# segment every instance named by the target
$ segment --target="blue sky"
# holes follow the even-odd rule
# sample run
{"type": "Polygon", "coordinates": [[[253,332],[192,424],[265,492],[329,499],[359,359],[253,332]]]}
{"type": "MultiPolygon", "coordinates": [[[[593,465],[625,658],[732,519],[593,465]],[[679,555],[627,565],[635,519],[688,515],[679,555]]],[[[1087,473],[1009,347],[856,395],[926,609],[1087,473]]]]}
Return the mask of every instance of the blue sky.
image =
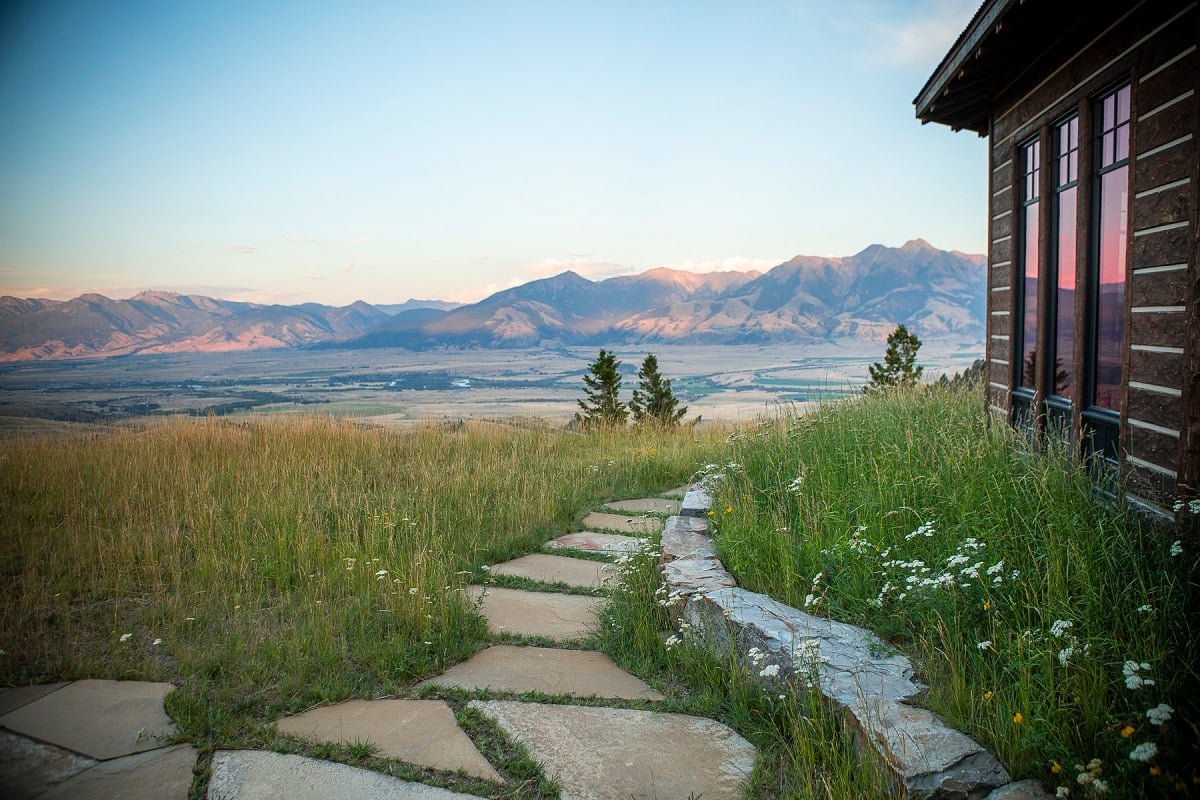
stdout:
{"type": "Polygon", "coordinates": [[[911,101],[975,9],[975,0],[653,2],[226,2],[64,2],[37,0],[0,9],[0,294],[67,298],[88,290],[123,298],[148,287],[268,302],[399,302],[411,297],[474,300],[499,289],[570,268],[595,279],[658,267],[764,269],[796,255],[849,255],[875,242],[895,246],[919,236],[942,248],[984,252],[986,179],[984,139],[915,121],[911,101]]]}

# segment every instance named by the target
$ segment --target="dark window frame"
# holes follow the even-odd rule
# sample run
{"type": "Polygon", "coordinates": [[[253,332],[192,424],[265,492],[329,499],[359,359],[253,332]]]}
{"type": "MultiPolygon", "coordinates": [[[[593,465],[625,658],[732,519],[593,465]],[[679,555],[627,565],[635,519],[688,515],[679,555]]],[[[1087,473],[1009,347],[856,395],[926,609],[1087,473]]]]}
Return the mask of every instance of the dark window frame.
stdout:
{"type": "MultiPolygon", "coordinates": [[[[1041,234],[1041,185],[1044,151],[1039,130],[1016,146],[1020,180],[1016,200],[1013,234],[1014,279],[1011,326],[1013,360],[1011,366],[1012,404],[1012,424],[1020,430],[1033,434],[1035,423],[1036,374],[1033,385],[1028,385],[1025,372],[1026,312],[1029,301],[1026,282],[1029,228],[1029,210],[1032,206],[1039,226],[1033,234],[1036,241],[1041,234]]],[[[1039,319],[1043,311],[1038,305],[1038,290],[1035,286],[1033,299],[1035,319],[1039,319]]],[[[1037,327],[1036,322],[1033,334],[1035,353],[1037,348],[1037,327]]],[[[1036,264],[1038,280],[1042,277],[1040,264],[1036,264]]],[[[1039,246],[1036,254],[1040,262],[1042,254],[1039,246]]]]}
{"type": "Polygon", "coordinates": [[[1079,197],[1083,183],[1080,178],[1080,115],[1076,109],[1049,124],[1051,148],[1046,158],[1051,175],[1050,187],[1048,252],[1046,274],[1043,280],[1047,282],[1044,316],[1047,321],[1046,341],[1042,345],[1048,357],[1043,359],[1043,378],[1047,387],[1045,405],[1049,424],[1062,429],[1070,430],[1073,401],[1078,403],[1079,387],[1078,376],[1074,374],[1074,352],[1079,345],[1074,336],[1075,308],[1070,309],[1070,325],[1067,330],[1072,346],[1070,360],[1063,365],[1070,375],[1070,395],[1058,394],[1057,368],[1061,355],[1059,351],[1060,325],[1059,291],[1064,266],[1069,268],[1076,292],[1080,288],[1075,274],[1080,245],[1078,231],[1079,197]],[[1067,266],[1061,263],[1061,247],[1064,225],[1074,241],[1075,260],[1067,266]],[[1074,189],[1074,215],[1064,221],[1061,212],[1061,197],[1074,189]],[[1067,128],[1068,145],[1063,150],[1062,133],[1067,128]],[[1073,142],[1071,135],[1072,124],[1074,128],[1073,142]]]}

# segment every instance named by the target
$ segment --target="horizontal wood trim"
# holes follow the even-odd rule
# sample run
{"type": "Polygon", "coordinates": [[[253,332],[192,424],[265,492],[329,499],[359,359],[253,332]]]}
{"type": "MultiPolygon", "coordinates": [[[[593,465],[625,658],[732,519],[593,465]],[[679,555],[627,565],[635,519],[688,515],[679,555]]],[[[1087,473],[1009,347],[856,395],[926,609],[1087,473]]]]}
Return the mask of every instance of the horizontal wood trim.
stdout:
{"type": "Polygon", "coordinates": [[[1155,433],[1178,440],[1180,436],[1179,430],[1168,425],[1164,425],[1129,415],[1126,420],[1130,427],[1155,433]]]}
{"type": "Polygon", "coordinates": [[[1128,393],[1128,400],[1127,411],[1129,417],[1145,420],[1166,427],[1176,427],[1180,424],[1182,417],[1182,402],[1181,398],[1131,387],[1128,393]]]}
{"type": "Polygon", "coordinates": [[[1193,194],[1189,181],[1169,183],[1170,188],[1133,197],[1130,226],[1135,232],[1175,223],[1186,222],[1190,219],[1193,194]]]}
{"type": "Polygon", "coordinates": [[[1162,265],[1143,267],[1138,267],[1131,270],[1133,274],[1143,275],[1167,273],[1187,270],[1187,264],[1182,263],[1178,264],[1162,265]]]}
{"type": "Polygon", "coordinates": [[[1153,307],[1182,305],[1186,298],[1187,287],[1186,272],[1178,271],[1174,272],[1144,274],[1136,273],[1131,276],[1129,283],[1130,302],[1132,307],[1153,307]]]}
{"type": "Polygon", "coordinates": [[[1147,153],[1169,142],[1174,141],[1195,130],[1195,112],[1197,100],[1194,92],[1190,97],[1174,104],[1148,117],[1140,117],[1135,121],[1137,149],[1139,153],[1147,153]]]}
{"type": "Polygon", "coordinates": [[[1153,154],[1143,153],[1139,155],[1133,175],[1132,191],[1136,194],[1169,183],[1190,178],[1191,168],[1197,153],[1194,136],[1185,141],[1153,154]]]}
{"type": "Polygon", "coordinates": [[[1141,113],[1138,117],[1143,120],[1150,118],[1170,109],[1179,104],[1188,102],[1190,100],[1194,101],[1196,92],[1193,88],[1185,92],[1156,105],[1141,113]]]}
{"type": "Polygon", "coordinates": [[[1131,267],[1135,269],[1141,267],[1187,262],[1190,244],[1189,225],[1159,230],[1155,232],[1132,237],[1131,253],[1132,257],[1131,267]]]}
{"type": "Polygon", "coordinates": [[[992,218],[991,225],[991,233],[993,241],[1005,236],[1011,236],[1013,232],[1013,216],[1010,212],[1006,212],[1001,215],[992,218]]]}
{"type": "Polygon", "coordinates": [[[1127,425],[1127,440],[1126,451],[1129,456],[1136,458],[1143,462],[1153,464],[1174,471],[1177,467],[1179,444],[1178,438],[1154,431],[1127,425]]]}
{"type": "MultiPolygon", "coordinates": [[[[1150,56],[1143,65],[1143,73],[1139,79],[1139,83],[1147,83],[1153,81],[1160,75],[1180,61],[1197,52],[1197,44],[1191,44],[1175,55],[1167,57],[1165,61],[1158,63],[1150,56]]],[[[1156,52],[1162,56],[1166,55],[1168,42],[1164,41],[1163,46],[1156,52]]],[[[1178,38],[1184,43],[1188,41],[1185,33],[1178,38]]]]}

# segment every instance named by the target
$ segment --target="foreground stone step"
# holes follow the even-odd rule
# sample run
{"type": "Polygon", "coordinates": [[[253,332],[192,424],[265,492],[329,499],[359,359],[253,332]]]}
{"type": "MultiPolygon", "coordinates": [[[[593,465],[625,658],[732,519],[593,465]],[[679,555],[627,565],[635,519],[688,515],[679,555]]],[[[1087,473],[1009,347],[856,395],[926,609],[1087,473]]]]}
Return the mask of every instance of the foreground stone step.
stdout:
{"type": "Polygon", "coordinates": [[[496,587],[469,586],[466,591],[473,602],[483,595],[481,611],[492,631],[560,639],[583,638],[596,629],[598,608],[604,603],[604,598],[541,592],[533,592],[496,587]]]}
{"type": "Polygon", "coordinates": [[[38,795],[38,800],[78,800],[82,798],[121,798],[125,800],[187,800],[193,781],[193,769],[197,756],[196,751],[189,745],[180,745],[135,754],[99,763],[83,771],[44,794],[38,795]]]}
{"type": "Polygon", "coordinates": [[[591,512],[582,521],[583,526],[589,530],[598,530],[634,534],[644,534],[659,531],[663,526],[663,520],[655,517],[636,516],[598,512],[591,512]]]}
{"type": "Polygon", "coordinates": [[[635,513],[676,514],[680,507],[680,500],[664,498],[643,498],[614,501],[603,504],[606,510],[614,510],[620,512],[635,513]]]}
{"type": "Polygon", "coordinates": [[[617,534],[611,534],[587,531],[562,535],[545,543],[545,547],[552,549],[573,549],[613,555],[636,552],[646,541],[642,538],[617,534]]]}
{"type": "Polygon", "coordinates": [[[377,755],[445,771],[461,771],[473,776],[499,782],[504,780],[478,751],[473,743],[458,726],[452,711],[443,701],[389,699],[372,701],[353,700],[314,709],[281,720],[277,725],[279,732],[318,742],[342,742],[365,741],[377,745],[377,755]]]}
{"type": "Polygon", "coordinates": [[[685,800],[696,795],[708,800],[740,800],[755,762],[755,748],[733,730],[713,720],[678,714],[621,709],[536,704],[510,701],[473,701],[469,704],[491,718],[510,736],[526,746],[548,775],[559,781],[563,800],[685,800]]]}
{"type": "Polygon", "coordinates": [[[16,734],[0,731],[0,797],[19,799],[33,798],[41,795],[51,788],[100,762],[16,734]]]}
{"type": "Polygon", "coordinates": [[[621,669],[605,654],[594,651],[578,651],[504,645],[496,645],[481,652],[467,661],[454,666],[441,675],[419,684],[455,687],[471,690],[485,689],[517,693],[537,691],[550,695],[595,696],[607,698],[660,700],[664,697],[640,679],[621,669]]]}
{"type": "Polygon", "coordinates": [[[115,758],[162,747],[175,733],[175,726],[163,709],[163,698],[175,688],[171,684],[134,681],[81,680],[56,689],[23,704],[0,717],[0,727],[100,760],[115,758]]]}
{"type": "Polygon", "coordinates": [[[606,563],[566,557],[534,553],[495,565],[491,569],[492,574],[523,578],[548,583],[563,583],[571,587],[600,588],[614,582],[616,573],[614,566],[606,563]]]}
{"type": "Polygon", "coordinates": [[[208,800],[250,800],[254,798],[286,798],[290,800],[342,800],[346,798],[361,798],[373,800],[472,800],[475,796],[406,781],[379,773],[342,764],[293,755],[261,751],[219,751],[213,757],[211,775],[207,796],[208,800]]]}

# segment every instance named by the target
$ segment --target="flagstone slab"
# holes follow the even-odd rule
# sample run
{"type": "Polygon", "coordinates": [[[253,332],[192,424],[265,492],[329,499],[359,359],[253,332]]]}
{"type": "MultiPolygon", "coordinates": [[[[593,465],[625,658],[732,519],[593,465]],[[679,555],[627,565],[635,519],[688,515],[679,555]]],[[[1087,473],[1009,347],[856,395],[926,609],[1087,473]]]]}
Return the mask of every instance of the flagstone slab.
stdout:
{"type": "Polygon", "coordinates": [[[94,760],[8,732],[0,731],[0,796],[12,800],[22,800],[39,796],[49,789],[98,763],[94,760]]]}
{"type": "Polygon", "coordinates": [[[574,549],[592,552],[611,554],[633,553],[639,550],[646,540],[640,537],[588,531],[583,531],[563,535],[547,542],[545,546],[551,549],[574,549]]]}
{"type": "Polygon", "coordinates": [[[67,681],[55,683],[11,688],[0,690],[0,716],[4,715],[67,685],[67,681]]]}
{"type": "Polygon", "coordinates": [[[317,742],[370,742],[376,746],[378,755],[444,771],[461,771],[473,776],[499,782],[504,780],[478,751],[473,743],[459,727],[449,706],[441,700],[353,700],[313,709],[278,721],[278,730],[282,733],[317,742]]]}
{"type": "Polygon", "coordinates": [[[684,559],[707,559],[716,557],[716,548],[712,537],[707,533],[708,525],[706,518],[697,517],[671,516],[667,520],[660,541],[661,558],[664,563],[684,559]]]}
{"type": "Polygon", "coordinates": [[[207,796],[208,800],[249,800],[253,798],[287,798],[291,800],[343,800],[347,798],[369,798],[373,800],[475,800],[476,796],[411,782],[372,771],[341,764],[289,754],[242,750],[217,752],[213,757],[210,783],[207,796]]]}
{"type": "Polygon", "coordinates": [[[582,521],[583,526],[589,530],[598,530],[632,534],[643,534],[662,530],[663,520],[654,517],[596,512],[591,512],[582,521]]]}
{"type": "Polygon", "coordinates": [[[471,690],[487,689],[517,693],[535,691],[549,695],[596,696],[608,698],[660,700],[664,697],[640,679],[621,669],[607,656],[600,652],[497,645],[485,650],[465,662],[453,666],[440,676],[424,681],[421,685],[451,686],[471,690]]]}
{"type": "Polygon", "coordinates": [[[175,688],[172,684],[134,681],[90,680],[75,681],[0,717],[1,727],[101,760],[159,748],[175,734],[175,726],[163,709],[163,698],[175,688]]]}
{"type": "Polygon", "coordinates": [[[543,636],[556,639],[582,638],[588,635],[596,628],[598,611],[605,598],[542,592],[534,592],[494,587],[469,586],[467,595],[474,601],[482,594],[483,598],[480,610],[492,630],[531,636],[543,636]]]}
{"type": "Polygon", "coordinates": [[[509,701],[473,701],[469,704],[494,720],[510,736],[527,747],[546,772],[560,783],[562,800],[681,800],[702,795],[705,800],[741,800],[755,761],[755,748],[730,728],[713,720],[679,714],[623,709],[534,704],[509,701]]]}
{"type": "Polygon", "coordinates": [[[604,504],[605,510],[615,510],[621,512],[634,513],[675,514],[680,508],[680,501],[676,499],[660,498],[640,498],[608,502],[604,504]]]}
{"type": "Polygon", "coordinates": [[[491,574],[523,578],[548,583],[563,583],[572,587],[584,587],[599,588],[614,582],[616,574],[615,567],[610,564],[582,559],[536,553],[523,556],[491,567],[491,574]]]}
{"type": "Polygon", "coordinates": [[[121,798],[125,800],[187,800],[193,781],[193,770],[198,754],[190,745],[178,745],[102,762],[80,773],[40,796],[37,800],[89,800],[93,798],[121,798]]]}
{"type": "Polygon", "coordinates": [[[699,483],[689,488],[684,497],[679,513],[682,516],[705,517],[712,508],[711,496],[707,488],[699,483]]]}

